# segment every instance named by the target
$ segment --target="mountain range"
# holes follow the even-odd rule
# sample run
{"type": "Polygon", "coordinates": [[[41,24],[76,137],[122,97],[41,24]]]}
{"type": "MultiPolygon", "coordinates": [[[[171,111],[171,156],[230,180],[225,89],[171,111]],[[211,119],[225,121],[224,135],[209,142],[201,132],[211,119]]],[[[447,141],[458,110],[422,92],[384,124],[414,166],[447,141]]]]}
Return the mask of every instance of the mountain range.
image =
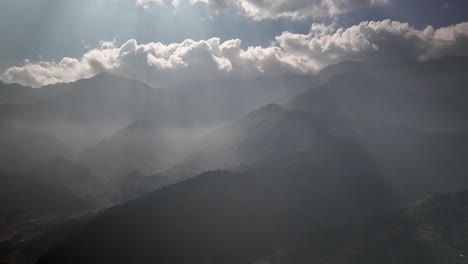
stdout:
{"type": "Polygon", "coordinates": [[[467,191],[451,194],[438,195],[421,200],[403,209],[395,201],[391,191],[369,171],[364,171],[362,166],[344,166],[340,164],[296,164],[292,166],[263,168],[237,173],[222,171],[209,172],[179,184],[161,189],[143,197],[107,211],[73,233],[40,259],[38,263],[146,263],[150,262],[181,263],[311,263],[464,263],[467,251],[466,242],[467,191]]]}
{"type": "Polygon", "coordinates": [[[103,73],[74,83],[53,85],[37,89],[0,83],[0,175],[3,212],[53,212],[90,210],[111,206],[67,236],[40,259],[40,263],[377,263],[463,263],[467,249],[464,229],[466,191],[458,191],[468,187],[468,94],[466,90],[468,63],[467,58],[449,57],[427,62],[346,62],[328,67],[315,76],[284,76],[246,80],[222,80],[155,89],[141,82],[103,73]],[[455,233],[456,227],[463,231],[458,237],[455,233]]]}

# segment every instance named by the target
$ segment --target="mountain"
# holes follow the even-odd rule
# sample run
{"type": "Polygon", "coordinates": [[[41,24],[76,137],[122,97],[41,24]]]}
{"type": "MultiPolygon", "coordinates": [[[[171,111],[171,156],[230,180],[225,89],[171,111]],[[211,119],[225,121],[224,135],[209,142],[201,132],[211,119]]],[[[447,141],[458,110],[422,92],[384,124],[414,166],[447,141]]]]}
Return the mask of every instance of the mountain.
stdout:
{"type": "Polygon", "coordinates": [[[468,118],[468,91],[465,86],[468,79],[465,73],[468,68],[468,60],[464,58],[449,57],[441,60],[421,63],[416,62],[380,64],[359,62],[350,62],[339,64],[324,70],[321,74],[323,80],[327,76],[328,80],[321,85],[315,86],[296,96],[287,104],[288,108],[313,113],[329,113],[341,116],[352,122],[357,121],[378,121],[392,125],[434,132],[442,132],[467,130],[468,118]]]}
{"type": "Polygon", "coordinates": [[[101,178],[106,179],[113,177],[122,176],[134,170],[138,170],[146,174],[163,169],[169,166],[181,156],[180,149],[184,143],[183,141],[177,142],[175,138],[161,125],[147,120],[138,120],[109,138],[104,140],[98,144],[89,148],[80,154],[80,161],[92,170],[95,174],[101,178]]]}
{"type": "Polygon", "coordinates": [[[38,263],[186,263],[260,263],[271,264],[340,263],[362,264],[381,263],[388,264],[437,263],[465,263],[468,250],[467,242],[468,190],[453,193],[433,195],[414,203],[402,211],[394,201],[390,190],[370,174],[356,167],[345,167],[341,164],[332,170],[319,164],[297,164],[285,167],[258,168],[248,172],[230,172],[220,171],[205,173],[193,179],[160,190],[141,198],[111,209],[96,218],[60,243],[40,259],[38,263]]]}
{"type": "Polygon", "coordinates": [[[69,229],[73,229],[88,212],[102,206],[106,200],[102,198],[103,187],[90,172],[87,168],[62,158],[58,158],[44,162],[30,170],[23,169],[21,172],[11,173],[4,172],[0,173],[0,233],[2,237],[0,241],[0,263],[33,263],[53,245],[66,235],[69,229]]]}
{"type": "MultiPolygon", "coordinates": [[[[288,110],[277,104],[270,104],[252,112],[243,118],[227,126],[206,135],[198,143],[190,142],[181,145],[186,146],[178,153],[189,155],[178,155],[177,163],[162,165],[160,161],[153,158],[152,163],[147,163],[155,166],[144,171],[145,167],[142,163],[155,155],[150,153],[158,152],[161,157],[168,157],[167,149],[174,151],[175,144],[168,144],[173,148],[156,148],[151,142],[168,142],[156,137],[159,134],[154,131],[145,134],[151,137],[137,135],[133,141],[129,140],[128,134],[118,142],[106,142],[105,146],[115,146],[115,150],[110,152],[96,154],[85,152],[83,158],[96,163],[96,167],[101,167],[104,163],[97,156],[106,158],[112,167],[132,168],[137,171],[132,171],[123,177],[124,183],[113,183],[125,189],[131,185],[131,193],[142,192],[158,188],[164,185],[175,183],[205,171],[220,169],[236,169],[246,167],[268,165],[277,163],[286,164],[301,161],[325,161],[339,157],[343,159],[356,160],[360,161],[365,159],[365,154],[349,135],[344,137],[334,135],[332,131],[337,124],[332,124],[333,120],[322,121],[304,112],[288,110]],[[140,165],[129,166],[128,162],[134,162],[140,165]],[[120,142],[133,142],[127,146],[120,142]],[[126,150],[130,147],[134,152],[126,150]],[[136,140],[142,140],[138,145],[136,140]]],[[[85,161],[84,163],[93,168],[91,164],[85,161]]]]}
{"type": "Polygon", "coordinates": [[[308,160],[324,160],[341,155],[353,159],[353,156],[359,156],[359,146],[355,146],[351,136],[338,136],[333,134],[334,120],[321,120],[307,113],[293,110],[288,110],[277,104],[269,104],[249,114],[245,117],[229,126],[219,129],[205,137],[196,151],[178,166],[191,168],[200,171],[214,169],[227,169],[241,166],[279,161],[284,162],[293,161],[297,158],[302,158],[308,160]]]}
{"type": "Polygon", "coordinates": [[[309,87],[309,77],[290,76],[281,82],[268,79],[263,79],[248,81],[215,81],[203,83],[195,83],[189,86],[170,87],[158,89],[154,89],[141,82],[104,73],[72,83],[44,87],[34,90],[62,90],[59,94],[29,105],[19,106],[12,106],[0,108],[0,125],[20,125],[49,134],[81,150],[95,144],[131,123],[140,119],[156,121],[160,126],[164,125],[183,130],[190,129],[202,129],[233,121],[243,115],[256,108],[273,101],[283,101],[294,94],[309,87]],[[282,84],[287,80],[291,80],[289,87],[282,84]]]}
{"type": "Polygon", "coordinates": [[[103,190],[103,182],[92,173],[90,169],[80,164],[78,164],[63,158],[56,158],[45,162],[36,167],[29,172],[29,175],[45,185],[57,188],[65,188],[81,199],[92,203],[99,194],[99,192],[103,190]]]}
{"type": "MultiPolygon", "coordinates": [[[[40,263],[354,263],[443,263],[458,262],[465,253],[464,238],[444,235],[450,224],[463,230],[464,209],[463,193],[438,196],[414,204],[407,210],[400,212],[404,205],[436,192],[451,192],[468,185],[468,130],[466,59],[453,57],[429,62],[346,62],[328,68],[314,78],[293,76],[247,81],[215,81],[157,90],[139,82],[105,74],[76,82],[71,90],[37,103],[26,105],[0,105],[1,124],[6,127],[25,127],[71,146],[79,162],[90,167],[91,174],[106,182],[102,192],[110,201],[123,203],[107,210],[59,244],[41,259],[40,263]],[[213,171],[188,180],[192,176],[206,171],[213,171]],[[433,210],[446,212],[435,217],[433,210]],[[252,111],[261,104],[275,102],[252,111]],[[286,79],[286,85],[276,80],[286,79]]],[[[73,195],[77,192],[75,179],[92,177],[82,169],[51,163],[45,173],[60,184],[45,187],[66,189],[73,195]],[[58,180],[57,175],[67,173],[72,177],[58,180]]]]}
{"type": "Polygon", "coordinates": [[[5,127],[18,126],[41,132],[68,144],[75,152],[80,151],[111,135],[128,124],[134,121],[136,116],[143,115],[147,108],[160,106],[156,103],[156,90],[140,82],[129,80],[119,77],[106,74],[101,74],[91,78],[82,80],[69,84],[73,88],[58,95],[37,103],[6,109],[0,112],[0,125],[5,127]]]}
{"type": "MultiPolygon", "coordinates": [[[[368,156],[398,190],[406,185],[414,189],[422,179],[434,179],[423,184],[431,187],[420,187],[423,195],[428,190],[450,191],[466,183],[463,174],[466,154],[464,150],[467,113],[464,68],[468,64],[465,59],[453,57],[419,64],[415,62],[381,63],[348,62],[329,67],[315,77],[285,76],[247,81],[214,81],[156,90],[140,82],[106,74],[102,74],[70,84],[74,88],[39,103],[22,106],[6,105],[0,108],[5,117],[0,119],[5,127],[20,127],[62,143],[98,177],[120,181],[127,173],[137,170],[146,175],[174,165],[176,169],[168,172],[174,176],[173,182],[210,169],[227,169],[277,161],[322,159],[329,155],[368,156]],[[209,133],[213,128],[233,121],[240,115],[261,103],[271,101],[285,102],[278,111],[276,103],[253,113],[230,126],[209,133]],[[192,152],[192,147],[201,135],[206,135],[197,149],[192,152]],[[442,173],[451,175],[448,180],[441,180],[442,173]],[[287,102],[286,97],[296,93],[301,93],[287,102]],[[186,153],[194,153],[180,162],[180,158],[186,153]],[[153,125],[137,125],[146,122],[153,125]]],[[[28,142],[19,135],[12,142],[28,142]]],[[[405,197],[411,190],[402,189],[400,194],[405,197]]],[[[411,198],[418,198],[416,192],[411,198]]]]}
{"type": "Polygon", "coordinates": [[[76,195],[65,187],[54,184],[49,184],[27,173],[2,173],[0,176],[0,214],[4,216],[11,214],[18,214],[36,212],[58,212],[80,210],[91,208],[93,206],[81,199],[76,195]]]}
{"type": "Polygon", "coordinates": [[[211,125],[214,124],[225,124],[239,119],[255,109],[270,103],[283,103],[293,96],[314,86],[318,81],[315,76],[282,75],[275,77],[261,77],[251,80],[221,80],[197,83],[192,83],[189,85],[177,86],[159,90],[161,96],[171,103],[167,106],[171,109],[171,119],[176,120],[179,126],[191,126],[203,124],[211,125]]]}
{"type": "Polygon", "coordinates": [[[72,88],[72,86],[67,84],[63,84],[52,86],[45,86],[40,89],[22,86],[18,84],[7,84],[0,81],[0,104],[9,103],[18,104],[22,105],[36,103],[40,101],[60,94],[72,88]]]}
{"type": "Polygon", "coordinates": [[[350,121],[342,116],[328,113],[309,113],[289,109],[276,104],[270,104],[253,112],[231,125],[218,130],[206,136],[193,153],[167,173],[175,177],[182,175],[188,176],[192,173],[216,169],[229,169],[246,168],[262,165],[281,164],[300,161],[315,162],[319,161],[324,162],[337,158],[357,162],[365,160],[379,172],[379,176],[397,193],[402,202],[408,202],[436,191],[449,192],[468,185],[468,179],[464,176],[467,170],[468,144],[468,132],[428,132],[390,125],[375,121],[350,121]]]}
{"type": "Polygon", "coordinates": [[[320,162],[307,164],[301,163],[293,165],[254,169],[249,171],[235,172],[218,171],[205,173],[193,179],[168,187],[163,188],[143,197],[108,210],[74,233],[43,257],[38,263],[228,263],[248,263],[275,250],[292,244],[305,233],[350,223],[362,223],[372,219],[382,217],[395,209],[394,200],[388,189],[374,176],[374,172],[361,164],[335,160],[326,165],[320,162]]]}
{"type": "MultiPolygon", "coordinates": [[[[201,135],[212,128],[230,122],[234,118],[272,100],[284,100],[296,91],[303,91],[307,84],[301,76],[289,76],[283,80],[291,83],[291,87],[284,86],[282,82],[265,79],[250,81],[235,81],[198,83],[188,87],[173,87],[157,90],[150,87],[143,83],[108,74],[100,74],[94,77],[67,84],[57,84],[36,89],[9,84],[5,91],[14,91],[11,96],[2,97],[8,103],[0,104],[0,171],[7,173],[26,173],[46,162],[60,158],[83,164],[97,180],[91,181],[84,170],[78,170],[84,181],[81,185],[75,181],[78,177],[61,182],[65,178],[60,178],[59,183],[80,192],[95,191],[96,182],[109,180],[112,186],[110,193],[124,197],[132,197],[136,194],[128,194],[128,181],[121,186],[126,174],[134,170],[147,174],[167,168],[178,162],[180,158],[188,152],[201,135]],[[21,94],[35,94],[26,101],[21,94]]],[[[38,174],[56,175],[62,171],[61,165],[57,168],[48,169],[47,173],[38,172],[38,174]]],[[[147,190],[141,183],[135,182],[133,189],[147,190]]],[[[174,182],[163,177],[162,183],[174,182]]],[[[76,175],[71,168],[71,175],[76,175]]]]}
{"type": "MultiPolygon", "coordinates": [[[[54,90],[54,96],[46,96],[42,99],[25,105],[9,104],[0,104],[0,130],[20,129],[43,135],[62,143],[75,155],[93,152],[96,159],[104,162],[108,153],[101,151],[104,156],[96,157],[104,145],[115,144],[114,150],[118,148],[118,142],[124,141],[115,137],[121,137],[132,123],[143,120],[157,124],[159,130],[163,130],[171,137],[167,140],[175,145],[170,148],[181,149],[183,145],[191,144],[200,136],[213,128],[230,122],[254,109],[272,101],[283,101],[290,96],[306,89],[314,78],[297,76],[285,76],[283,81],[277,81],[266,78],[248,81],[216,81],[201,83],[195,83],[190,86],[183,86],[154,89],[141,82],[103,73],[90,78],[67,84],[60,84],[34,89],[49,94],[54,90]],[[289,87],[283,84],[289,82],[289,87]]],[[[150,157],[142,159],[141,166],[131,166],[124,168],[124,164],[118,165],[123,169],[114,169],[119,174],[137,169],[146,173],[150,169],[160,169],[159,164],[149,165],[149,161],[154,159],[150,157]]],[[[115,172],[104,165],[95,171],[108,175],[115,172]]],[[[28,140],[18,135],[14,140],[19,142],[28,140]]],[[[156,152],[148,148],[153,144],[149,143],[145,150],[156,152]]],[[[166,152],[168,159],[172,154],[166,152]]],[[[137,145],[130,148],[136,149],[137,145]]],[[[174,159],[171,163],[178,161],[174,159]]]]}
{"type": "Polygon", "coordinates": [[[39,212],[49,212],[72,211],[79,209],[88,209],[96,206],[98,194],[103,188],[102,184],[87,168],[63,158],[57,158],[43,162],[31,169],[25,169],[15,172],[0,172],[0,189],[2,205],[0,211],[4,212],[20,212],[24,213],[39,212]]]}
{"type": "MultiPolygon", "coordinates": [[[[237,142],[247,142],[234,151],[232,148],[236,144],[227,142],[231,133],[242,133],[238,131],[228,132],[227,129],[217,135],[224,134],[219,140],[212,131],[214,128],[228,124],[269,102],[283,103],[285,110],[296,110],[283,115],[282,120],[291,117],[293,120],[284,122],[286,125],[269,124],[285,134],[285,137],[295,138],[285,133],[304,133],[303,139],[307,140],[307,124],[305,128],[296,128],[302,132],[288,132],[286,122],[298,124],[304,111],[323,124],[313,126],[362,127],[361,124],[393,127],[429,133],[460,133],[468,128],[467,90],[463,86],[468,81],[464,69],[467,68],[467,59],[451,57],[419,64],[419,62],[347,62],[328,67],[315,77],[284,75],[275,78],[259,78],[254,80],[224,80],[189,84],[188,86],[169,87],[156,90],[138,81],[130,80],[104,73],[78,82],[44,87],[46,89],[68,87],[55,96],[27,105],[0,104],[0,130],[11,130],[11,126],[42,135],[61,143],[95,172],[103,177],[120,176],[133,170],[140,170],[144,175],[179,162],[180,154],[174,155],[170,152],[187,152],[200,136],[210,134],[197,152],[202,153],[191,161],[183,164],[191,175],[206,169],[226,168],[289,155],[302,150],[285,151],[283,156],[280,144],[292,144],[291,149],[302,142],[277,142],[278,146],[267,142],[277,140],[266,125],[256,139],[238,138],[237,142]],[[154,145],[150,136],[138,140],[124,140],[128,125],[143,119],[157,125],[158,129],[171,136],[158,140],[163,146],[160,151],[150,148],[154,145]],[[200,163],[199,170],[191,171],[190,168],[200,163]],[[257,147],[265,144],[264,150],[257,147]],[[206,161],[195,161],[200,157],[206,161]],[[224,150],[216,151],[212,149],[219,148],[224,150]],[[131,150],[141,149],[139,153],[131,150]]],[[[354,137],[357,129],[343,132],[345,138],[354,137]]],[[[28,141],[19,134],[14,142],[28,141]]],[[[384,153],[377,147],[370,148],[379,154],[384,153]]],[[[363,135],[358,140],[367,141],[363,135]]],[[[378,133],[384,134],[384,129],[378,133]]]]}
{"type": "Polygon", "coordinates": [[[425,263],[433,264],[446,263],[467,263],[466,256],[468,252],[468,239],[467,224],[468,210],[466,210],[468,203],[468,191],[464,190],[456,193],[442,194],[431,196],[412,204],[402,212],[384,220],[378,221],[370,225],[330,230],[326,230],[312,234],[301,242],[297,243],[293,248],[281,250],[269,256],[260,259],[254,263],[276,264],[334,263],[369,264],[373,263],[392,264],[402,264],[425,263]]]}
{"type": "Polygon", "coordinates": [[[166,173],[165,171],[160,171],[156,173],[150,174],[144,174],[137,170],[129,172],[122,177],[115,178],[108,182],[107,186],[109,200],[113,203],[121,203],[138,198],[144,195],[160,188],[167,185],[173,184],[181,180],[181,179],[174,175],[166,173]]]}
{"type": "Polygon", "coordinates": [[[27,171],[48,160],[60,157],[63,158],[71,157],[72,153],[70,149],[66,144],[55,138],[41,132],[19,127],[3,127],[0,131],[0,172],[10,172],[27,171]]]}
{"type": "Polygon", "coordinates": [[[336,154],[336,149],[332,147],[330,140],[342,140],[334,146],[342,145],[342,150],[351,150],[343,144],[351,145],[377,160],[379,166],[391,167],[391,161],[397,159],[399,164],[419,166],[419,170],[412,171],[412,175],[424,175],[424,163],[431,164],[439,159],[445,163],[437,168],[437,174],[450,173],[457,178],[463,171],[465,138],[468,127],[468,92],[464,85],[468,80],[463,69],[468,69],[468,62],[467,58],[450,57],[430,62],[394,62],[390,63],[346,62],[331,66],[322,71],[310,84],[311,88],[294,96],[282,105],[272,104],[255,111],[231,125],[226,126],[205,136],[198,149],[179,166],[202,171],[207,169],[228,168],[270,160],[285,160],[298,156],[319,157],[324,155],[327,150],[336,154]],[[441,168],[451,170],[445,172],[441,168]]]}

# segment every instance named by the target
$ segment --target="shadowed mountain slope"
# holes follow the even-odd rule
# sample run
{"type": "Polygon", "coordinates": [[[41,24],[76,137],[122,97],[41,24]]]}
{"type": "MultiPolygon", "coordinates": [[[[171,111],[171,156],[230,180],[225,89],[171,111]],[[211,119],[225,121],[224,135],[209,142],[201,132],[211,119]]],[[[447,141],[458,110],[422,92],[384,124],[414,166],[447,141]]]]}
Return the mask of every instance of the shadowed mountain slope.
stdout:
{"type": "Polygon", "coordinates": [[[271,104],[255,111],[238,121],[205,137],[197,150],[177,166],[172,173],[182,175],[186,174],[190,176],[190,172],[218,169],[233,169],[244,167],[301,161],[325,161],[337,158],[351,161],[366,160],[379,172],[379,176],[406,202],[437,191],[446,192],[455,190],[468,184],[465,173],[468,169],[467,163],[468,133],[431,133],[375,122],[351,121],[341,116],[325,113],[317,113],[311,114],[294,110],[289,110],[275,104],[271,104]]]}
{"type": "Polygon", "coordinates": [[[38,263],[147,263],[151,262],[176,263],[248,263],[278,248],[290,245],[302,236],[304,232],[328,227],[339,226],[345,223],[359,223],[390,212],[394,209],[392,194],[361,164],[339,162],[336,167],[331,160],[328,165],[320,164],[298,164],[291,166],[281,166],[236,173],[221,171],[206,173],[195,178],[172,186],[163,188],[141,198],[109,210],[71,236],[41,259],[38,263]]]}
{"type": "Polygon", "coordinates": [[[322,85],[316,86],[296,96],[287,104],[288,108],[305,111],[311,113],[328,113],[344,117],[350,121],[377,121],[391,125],[436,132],[468,130],[468,90],[466,90],[468,62],[466,58],[449,57],[441,60],[422,63],[411,62],[405,63],[373,64],[361,62],[349,62],[336,65],[324,70],[321,76],[329,76],[329,80],[322,85]]]}
{"type": "Polygon", "coordinates": [[[283,249],[270,256],[260,259],[254,263],[275,264],[300,264],[320,262],[329,263],[371,264],[375,263],[392,264],[403,264],[426,263],[432,264],[447,263],[467,263],[466,256],[468,252],[468,236],[467,227],[468,207],[467,189],[456,193],[446,194],[438,194],[427,198],[413,204],[400,213],[386,219],[377,221],[369,225],[351,226],[346,226],[340,229],[328,230],[309,234],[307,238],[296,244],[293,248],[283,249]]]}

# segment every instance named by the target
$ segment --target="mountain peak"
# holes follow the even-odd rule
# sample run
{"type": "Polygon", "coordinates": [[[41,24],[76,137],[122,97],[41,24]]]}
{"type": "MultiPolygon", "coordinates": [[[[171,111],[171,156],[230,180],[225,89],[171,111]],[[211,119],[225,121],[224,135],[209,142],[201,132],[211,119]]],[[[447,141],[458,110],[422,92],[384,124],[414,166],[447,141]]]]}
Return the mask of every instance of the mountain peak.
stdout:
{"type": "Polygon", "coordinates": [[[102,78],[117,77],[121,77],[107,72],[101,72],[97,74],[90,78],[102,78]]]}
{"type": "Polygon", "coordinates": [[[254,118],[267,116],[271,114],[277,114],[282,112],[283,111],[283,107],[281,105],[274,103],[272,103],[258,109],[250,113],[247,117],[248,118],[254,118]]]}
{"type": "Polygon", "coordinates": [[[125,79],[130,80],[130,79],[118,74],[111,73],[107,72],[101,72],[97,74],[96,73],[95,77],[102,78],[110,78],[125,79]]]}
{"type": "Polygon", "coordinates": [[[117,81],[128,81],[131,79],[128,79],[122,76],[106,72],[101,72],[89,77],[85,78],[77,80],[77,81],[71,83],[79,83],[85,81],[110,81],[108,80],[117,81]]]}

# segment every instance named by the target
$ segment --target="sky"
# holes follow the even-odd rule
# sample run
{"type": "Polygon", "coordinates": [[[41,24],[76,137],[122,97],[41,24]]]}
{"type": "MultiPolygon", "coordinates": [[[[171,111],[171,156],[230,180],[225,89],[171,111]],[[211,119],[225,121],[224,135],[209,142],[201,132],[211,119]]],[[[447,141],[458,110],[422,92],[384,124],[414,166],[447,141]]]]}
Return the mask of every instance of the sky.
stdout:
{"type": "Polygon", "coordinates": [[[314,74],[329,65],[347,60],[358,60],[396,58],[424,61],[449,55],[468,56],[468,1],[463,0],[213,0],[4,0],[0,4],[0,80],[9,83],[17,83],[35,87],[62,82],[70,82],[89,77],[101,72],[107,72],[143,81],[154,87],[172,86],[180,83],[225,78],[250,78],[262,75],[295,74],[314,74]]]}

